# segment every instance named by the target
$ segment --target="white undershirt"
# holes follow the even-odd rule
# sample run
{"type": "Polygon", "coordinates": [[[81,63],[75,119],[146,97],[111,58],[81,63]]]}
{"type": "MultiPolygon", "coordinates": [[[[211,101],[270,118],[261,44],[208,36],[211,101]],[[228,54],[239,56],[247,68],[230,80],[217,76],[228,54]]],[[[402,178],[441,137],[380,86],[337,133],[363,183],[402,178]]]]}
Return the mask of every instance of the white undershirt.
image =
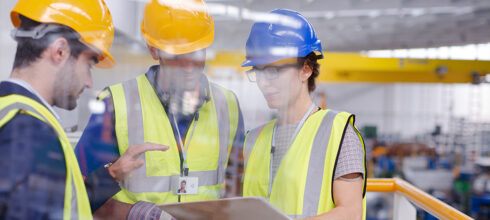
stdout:
{"type": "Polygon", "coordinates": [[[59,116],[54,110],[51,105],[49,105],[41,95],[36,91],[34,89],[31,85],[23,80],[16,78],[9,78],[4,81],[16,84],[24,88],[36,96],[48,109],[55,117],[58,121],[60,121],[60,117],[59,116]]]}

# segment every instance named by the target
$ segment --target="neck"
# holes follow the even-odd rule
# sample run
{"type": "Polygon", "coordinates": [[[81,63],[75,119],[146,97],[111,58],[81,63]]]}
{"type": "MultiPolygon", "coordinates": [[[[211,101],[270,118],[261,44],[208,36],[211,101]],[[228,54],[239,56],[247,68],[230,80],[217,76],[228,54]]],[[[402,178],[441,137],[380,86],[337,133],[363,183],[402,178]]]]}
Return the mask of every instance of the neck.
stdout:
{"type": "Polygon", "coordinates": [[[169,80],[166,80],[167,77],[166,76],[162,66],[161,65],[157,74],[157,83],[160,88],[162,88],[162,90],[166,92],[168,91],[170,86],[169,84],[169,80]]]}
{"type": "Polygon", "coordinates": [[[289,105],[285,107],[278,110],[278,125],[291,124],[296,124],[300,122],[303,117],[307,112],[313,103],[310,97],[308,91],[304,92],[293,101],[293,103],[289,103],[289,105]]]}
{"type": "Polygon", "coordinates": [[[54,103],[53,99],[54,93],[53,89],[51,85],[54,83],[52,79],[53,71],[48,70],[45,68],[41,68],[40,63],[36,64],[30,65],[28,67],[16,68],[12,71],[10,77],[13,78],[22,80],[29,84],[51,107],[54,103]]]}

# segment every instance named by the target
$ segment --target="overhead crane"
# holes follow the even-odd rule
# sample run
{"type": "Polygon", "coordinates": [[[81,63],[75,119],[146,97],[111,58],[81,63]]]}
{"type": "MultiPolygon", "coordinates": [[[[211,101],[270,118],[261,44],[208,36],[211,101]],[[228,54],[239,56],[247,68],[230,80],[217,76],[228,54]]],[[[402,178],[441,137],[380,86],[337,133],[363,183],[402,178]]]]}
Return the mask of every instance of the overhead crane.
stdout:
{"type": "MultiPolygon", "coordinates": [[[[470,83],[477,84],[487,82],[490,77],[490,61],[466,60],[434,59],[389,58],[375,58],[359,53],[326,52],[323,59],[319,60],[320,66],[320,74],[318,80],[319,83],[470,83]]],[[[224,67],[235,68],[238,73],[243,73],[246,69],[239,66],[245,58],[243,52],[231,51],[220,51],[215,54],[214,59],[208,60],[208,72],[212,74],[214,69],[224,67]]]]}

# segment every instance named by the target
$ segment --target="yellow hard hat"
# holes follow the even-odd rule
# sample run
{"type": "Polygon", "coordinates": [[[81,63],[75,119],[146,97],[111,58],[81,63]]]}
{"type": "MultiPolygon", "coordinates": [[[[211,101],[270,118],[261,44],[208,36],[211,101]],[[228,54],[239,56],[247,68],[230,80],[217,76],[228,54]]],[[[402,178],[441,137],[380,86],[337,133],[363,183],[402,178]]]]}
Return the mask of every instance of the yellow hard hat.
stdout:
{"type": "Polygon", "coordinates": [[[141,27],[142,33],[148,45],[159,49],[167,53],[176,55],[190,53],[210,46],[214,40],[214,25],[212,17],[208,13],[206,5],[203,0],[152,0],[146,4],[141,27]]]}
{"type": "Polygon", "coordinates": [[[79,40],[90,48],[100,53],[99,61],[95,66],[102,68],[108,68],[114,66],[115,62],[113,57],[109,52],[114,36],[114,30],[112,17],[108,8],[103,0],[18,0],[10,15],[13,25],[18,28],[21,24],[20,15],[41,23],[52,23],[61,24],[69,27],[76,31],[82,37],[79,40]]]}

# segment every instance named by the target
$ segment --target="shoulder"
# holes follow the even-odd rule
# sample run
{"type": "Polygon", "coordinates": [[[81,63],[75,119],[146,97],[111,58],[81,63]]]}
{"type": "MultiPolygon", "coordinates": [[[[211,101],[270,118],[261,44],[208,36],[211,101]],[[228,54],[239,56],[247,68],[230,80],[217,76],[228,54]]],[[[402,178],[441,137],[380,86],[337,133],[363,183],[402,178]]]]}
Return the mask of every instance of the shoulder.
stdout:
{"type": "Polygon", "coordinates": [[[354,125],[355,121],[355,115],[346,111],[337,110],[331,109],[327,109],[325,110],[320,110],[326,112],[324,117],[326,117],[330,118],[331,122],[330,122],[332,125],[334,129],[343,129],[345,130],[349,124],[354,125]]]}
{"type": "Polygon", "coordinates": [[[253,137],[254,139],[257,138],[264,129],[271,130],[269,129],[273,128],[274,124],[276,120],[275,119],[252,129],[247,132],[247,138],[251,138],[253,137]]]}
{"type": "Polygon", "coordinates": [[[36,151],[36,149],[49,151],[62,152],[62,148],[57,134],[53,128],[48,124],[30,115],[24,114],[19,112],[19,113],[3,126],[0,130],[0,140],[2,148],[8,148],[12,147],[17,148],[21,147],[32,151],[36,151]]]}
{"type": "Polygon", "coordinates": [[[48,136],[57,137],[57,136],[54,130],[50,125],[43,121],[35,117],[28,114],[22,113],[20,110],[13,118],[0,128],[0,134],[4,135],[8,134],[10,136],[25,136],[31,132],[37,136],[44,136],[44,135],[48,136]]]}
{"type": "MultiPolygon", "coordinates": [[[[48,124],[30,115],[19,113],[0,129],[0,142],[2,143],[1,148],[10,151],[22,151],[29,152],[29,154],[33,155],[43,163],[47,161],[62,161],[59,163],[54,163],[61,168],[64,168],[64,156],[61,144],[55,130],[48,124]]],[[[37,162],[30,161],[32,164],[36,164],[37,162]]]]}
{"type": "Polygon", "coordinates": [[[233,119],[239,119],[241,122],[242,115],[240,105],[237,97],[235,93],[232,91],[214,83],[210,83],[211,93],[212,99],[213,99],[216,106],[227,106],[228,110],[231,114],[229,115],[234,115],[233,119]]]}
{"type": "Polygon", "coordinates": [[[104,100],[111,99],[112,97],[109,87],[104,88],[101,92],[97,95],[97,100],[104,100]]]}
{"type": "Polygon", "coordinates": [[[140,86],[147,87],[152,87],[153,82],[148,79],[146,75],[147,74],[143,74],[138,76],[124,81],[107,87],[99,94],[98,99],[100,100],[109,98],[110,99],[114,100],[114,102],[118,102],[115,100],[119,100],[123,98],[128,98],[126,94],[138,94],[140,89],[140,86]]]}
{"type": "Polygon", "coordinates": [[[212,92],[221,92],[225,95],[227,99],[231,99],[235,101],[237,101],[237,99],[236,95],[233,91],[215,83],[210,82],[210,86],[212,90],[212,92]]]}
{"type": "Polygon", "coordinates": [[[105,97],[109,97],[114,96],[114,93],[116,93],[120,90],[123,91],[124,87],[129,85],[133,85],[137,86],[138,82],[138,80],[145,79],[147,80],[145,73],[136,77],[128,79],[119,83],[118,83],[108,86],[101,91],[98,97],[101,96],[105,98],[105,97]]]}
{"type": "Polygon", "coordinates": [[[346,111],[334,109],[326,109],[321,111],[326,111],[328,113],[336,115],[334,116],[337,117],[346,119],[350,119],[349,118],[354,116],[355,115],[351,113],[346,111]]]}

